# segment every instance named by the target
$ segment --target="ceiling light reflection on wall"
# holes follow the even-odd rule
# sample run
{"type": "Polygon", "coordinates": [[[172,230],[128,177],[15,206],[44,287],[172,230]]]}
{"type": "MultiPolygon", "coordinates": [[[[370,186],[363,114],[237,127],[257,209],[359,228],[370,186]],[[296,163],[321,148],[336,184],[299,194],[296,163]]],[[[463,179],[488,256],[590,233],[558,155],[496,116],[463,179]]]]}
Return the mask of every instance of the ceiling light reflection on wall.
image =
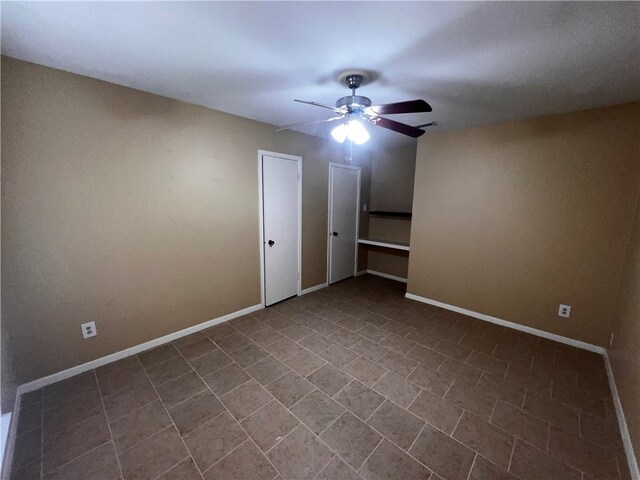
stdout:
{"type": "Polygon", "coordinates": [[[346,123],[342,123],[333,129],[331,132],[333,138],[340,143],[343,143],[347,138],[355,144],[360,145],[369,140],[370,136],[368,132],[360,122],[352,119],[346,123]]]}

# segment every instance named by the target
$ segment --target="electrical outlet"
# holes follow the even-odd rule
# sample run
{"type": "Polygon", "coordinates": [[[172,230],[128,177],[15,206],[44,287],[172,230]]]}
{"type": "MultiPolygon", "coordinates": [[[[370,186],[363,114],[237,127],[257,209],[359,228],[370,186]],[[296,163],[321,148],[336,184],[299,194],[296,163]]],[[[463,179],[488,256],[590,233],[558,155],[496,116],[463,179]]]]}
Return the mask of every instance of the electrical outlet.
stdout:
{"type": "Polygon", "coordinates": [[[558,316],[568,318],[570,317],[571,307],[572,306],[561,304],[560,304],[558,312],[558,316]]]}
{"type": "Polygon", "coordinates": [[[364,211],[362,212],[366,212],[367,210],[367,204],[363,204],[362,210],[364,211]]]}
{"type": "Polygon", "coordinates": [[[97,333],[96,326],[94,321],[90,322],[89,322],[81,324],[82,336],[83,334],[83,339],[86,339],[97,335],[97,333]]]}

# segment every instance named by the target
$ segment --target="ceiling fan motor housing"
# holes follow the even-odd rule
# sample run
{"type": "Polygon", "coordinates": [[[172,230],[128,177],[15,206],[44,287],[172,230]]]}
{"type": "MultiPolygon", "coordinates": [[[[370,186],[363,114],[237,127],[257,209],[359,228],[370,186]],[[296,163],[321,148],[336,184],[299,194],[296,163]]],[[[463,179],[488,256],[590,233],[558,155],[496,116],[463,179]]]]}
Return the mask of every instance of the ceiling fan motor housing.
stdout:
{"type": "Polygon", "coordinates": [[[337,100],[335,104],[336,108],[346,107],[350,112],[354,110],[361,110],[368,107],[372,105],[371,101],[368,97],[360,96],[346,96],[337,100]]]}
{"type": "Polygon", "coordinates": [[[363,83],[364,81],[364,76],[360,74],[350,74],[345,76],[344,81],[344,82],[348,88],[352,89],[356,89],[360,87],[363,83]]]}

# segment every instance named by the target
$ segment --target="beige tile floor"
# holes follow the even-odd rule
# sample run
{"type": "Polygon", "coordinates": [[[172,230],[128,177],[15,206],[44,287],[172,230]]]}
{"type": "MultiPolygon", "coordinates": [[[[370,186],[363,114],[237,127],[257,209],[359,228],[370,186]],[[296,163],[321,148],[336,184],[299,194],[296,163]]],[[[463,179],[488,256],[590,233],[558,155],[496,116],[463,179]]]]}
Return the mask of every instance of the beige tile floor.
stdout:
{"type": "Polygon", "coordinates": [[[630,480],[601,356],[404,299],[404,284],[364,275],[192,335],[23,396],[11,479],[29,480],[238,479],[246,480],[301,479],[344,480],[421,479],[470,480],[626,480],[630,480]]]}

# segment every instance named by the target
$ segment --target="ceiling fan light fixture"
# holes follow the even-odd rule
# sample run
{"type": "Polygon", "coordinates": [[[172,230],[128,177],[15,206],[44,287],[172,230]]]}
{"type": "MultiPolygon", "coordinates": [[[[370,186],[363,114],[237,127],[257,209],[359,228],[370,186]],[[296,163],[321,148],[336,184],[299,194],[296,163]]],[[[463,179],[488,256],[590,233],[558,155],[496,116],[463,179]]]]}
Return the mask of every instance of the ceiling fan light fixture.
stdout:
{"type": "Polygon", "coordinates": [[[340,119],[340,124],[331,131],[332,136],[338,143],[344,143],[348,138],[352,144],[361,145],[370,139],[369,133],[362,122],[370,123],[378,127],[384,128],[414,138],[421,136],[425,131],[413,126],[383,117],[382,115],[391,115],[411,113],[427,113],[432,111],[431,107],[425,100],[419,99],[372,106],[372,101],[367,97],[356,95],[356,90],[372,78],[369,73],[361,71],[348,71],[342,73],[339,78],[340,82],[351,90],[351,95],[345,96],[338,99],[333,106],[312,101],[298,100],[294,101],[332,110],[338,116],[329,119],[290,125],[277,130],[289,129],[298,126],[330,122],[340,119]]]}
{"type": "Polygon", "coordinates": [[[352,119],[347,122],[342,123],[334,128],[331,132],[332,137],[339,143],[344,143],[347,138],[352,142],[358,145],[360,145],[366,142],[370,139],[370,135],[363,125],[358,120],[352,119]]]}
{"type": "Polygon", "coordinates": [[[356,144],[360,145],[366,142],[370,139],[370,135],[363,125],[357,120],[349,120],[347,128],[348,132],[347,135],[349,139],[356,144]]]}
{"type": "Polygon", "coordinates": [[[334,139],[335,140],[340,143],[344,143],[346,139],[348,134],[347,129],[347,125],[343,123],[340,124],[331,131],[331,134],[334,139]]]}

